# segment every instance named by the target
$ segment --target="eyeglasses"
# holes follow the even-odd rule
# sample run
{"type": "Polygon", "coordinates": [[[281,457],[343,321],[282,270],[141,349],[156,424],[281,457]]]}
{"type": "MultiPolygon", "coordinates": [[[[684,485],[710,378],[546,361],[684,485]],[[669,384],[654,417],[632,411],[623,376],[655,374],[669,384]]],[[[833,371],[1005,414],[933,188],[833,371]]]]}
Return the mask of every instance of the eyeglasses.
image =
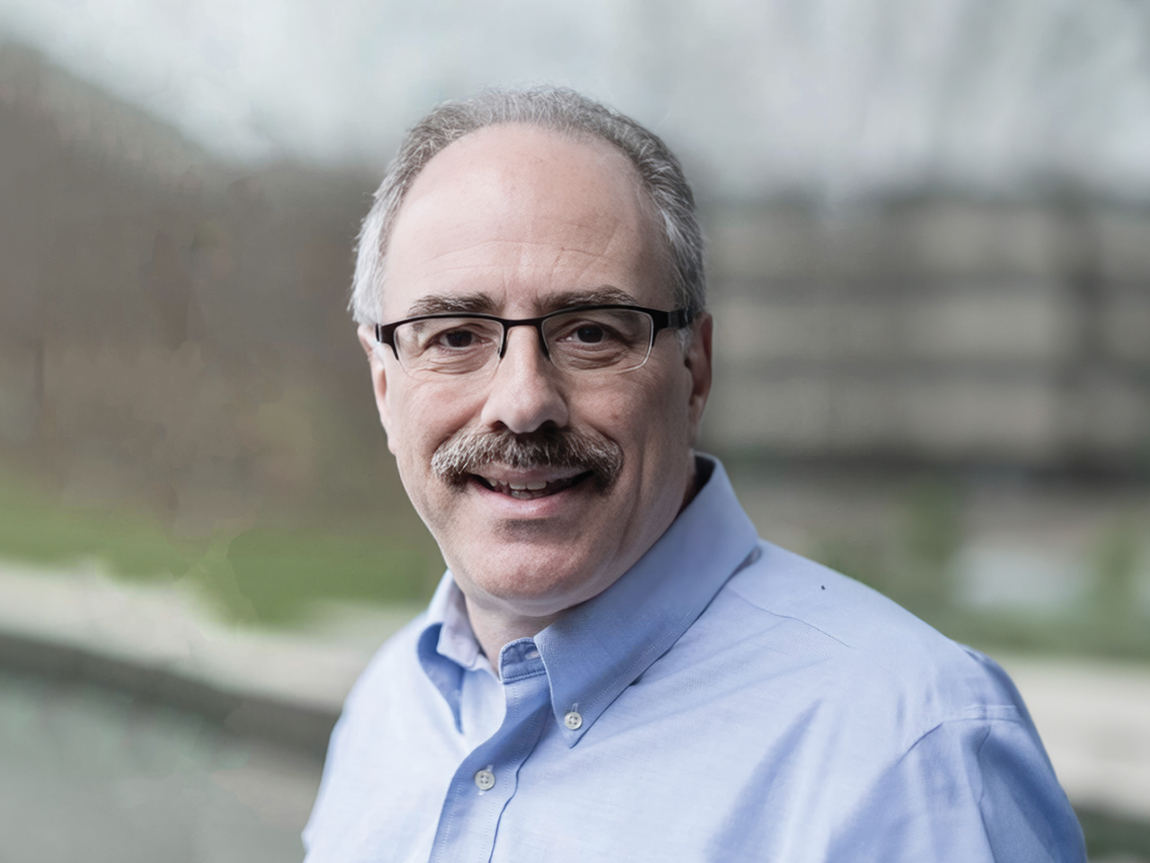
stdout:
{"type": "Polygon", "coordinates": [[[417,375],[469,375],[491,367],[506,353],[508,329],[518,326],[531,326],[537,330],[544,355],[558,368],[574,372],[597,371],[626,372],[642,367],[649,357],[657,334],[664,329],[681,329],[690,325],[693,315],[686,309],[663,311],[628,305],[598,305],[563,309],[535,318],[509,320],[490,315],[445,313],[418,316],[374,327],[377,341],[390,347],[405,371],[417,375]]]}

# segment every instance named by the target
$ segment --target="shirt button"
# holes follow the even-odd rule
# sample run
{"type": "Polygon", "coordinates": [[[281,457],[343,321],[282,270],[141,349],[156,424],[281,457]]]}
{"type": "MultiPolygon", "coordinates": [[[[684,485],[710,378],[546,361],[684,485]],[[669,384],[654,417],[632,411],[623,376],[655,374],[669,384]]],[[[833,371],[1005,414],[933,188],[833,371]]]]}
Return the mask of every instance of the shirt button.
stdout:
{"type": "Polygon", "coordinates": [[[571,730],[578,730],[581,726],[583,721],[581,716],[578,712],[572,711],[566,714],[564,718],[564,722],[567,728],[571,730]]]}
{"type": "Polygon", "coordinates": [[[475,783],[479,789],[485,791],[491,789],[495,784],[495,777],[493,772],[487,769],[482,769],[475,774],[474,779],[475,783]]]}

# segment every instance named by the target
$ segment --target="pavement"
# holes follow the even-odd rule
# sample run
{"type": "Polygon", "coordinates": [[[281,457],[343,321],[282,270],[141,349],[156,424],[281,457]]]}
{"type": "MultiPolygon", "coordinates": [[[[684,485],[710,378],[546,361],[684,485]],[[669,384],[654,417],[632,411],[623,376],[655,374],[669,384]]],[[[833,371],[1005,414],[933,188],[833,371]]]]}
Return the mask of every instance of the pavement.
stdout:
{"type": "Polygon", "coordinates": [[[62,572],[0,562],[0,637],[49,645],[148,669],[245,696],[283,701],[312,709],[337,713],[350,687],[376,648],[420,610],[416,607],[323,606],[317,609],[304,628],[270,629],[231,626],[219,617],[203,597],[181,582],[161,583],[109,578],[95,562],[62,572]]]}
{"type": "Polygon", "coordinates": [[[994,656],[1010,674],[1026,702],[1063,787],[1077,808],[1103,811],[1150,823],[1150,665],[1089,660],[1047,659],[1010,655],[994,656]]]}
{"type": "MultiPolygon", "coordinates": [[[[54,805],[80,809],[111,848],[134,847],[142,856],[109,853],[108,860],[152,860],[156,845],[178,834],[184,853],[163,859],[198,861],[293,859],[301,854],[298,838],[318,783],[327,736],[348,690],[378,645],[418,612],[418,608],[324,607],[303,628],[273,631],[229,626],[182,584],[137,583],[109,578],[93,563],[63,573],[0,563],[0,814],[0,833],[27,837],[25,857],[17,841],[0,854],[5,861],[78,859],[62,834],[55,836],[59,854],[43,845],[54,805]],[[60,760],[61,746],[78,739],[96,742],[60,760]],[[99,802],[94,811],[71,799],[85,789],[99,802]],[[180,815],[157,819],[163,799],[180,815]]],[[[1013,677],[1032,713],[1061,782],[1076,807],[1150,823],[1150,665],[1005,655],[994,656],[1013,677]]],[[[93,848],[104,847],[87,839],[83,846],[88,860],[103,859],[93,848]]]]}

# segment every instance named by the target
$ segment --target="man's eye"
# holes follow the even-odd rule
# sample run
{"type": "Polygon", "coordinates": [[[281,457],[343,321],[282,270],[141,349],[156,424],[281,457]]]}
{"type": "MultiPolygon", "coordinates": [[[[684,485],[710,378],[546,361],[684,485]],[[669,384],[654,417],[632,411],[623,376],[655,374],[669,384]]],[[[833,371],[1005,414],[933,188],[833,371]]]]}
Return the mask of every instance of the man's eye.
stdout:
{"type": "Polygon", "coordinates": [[[439,341],[443,346],[453,349],[461,349],[469,347],[473,345],[475,341],[475,334],[469,331],[463,330],[453,330],[445,333],[440,336],[439,341]]]}
{"type": "Polygon", "coordinates": [[[617,329],[605,323],[592,320],[584,320],[571,323],[556,334],[555,341],[570,348],[602,348],[618,345],[623,337],[617,329]]]}
{"type": "Polygon", "coordinates": [[[465,325],[456,325],[443,327],[425,333],[421,341],[421,350],[425,352],[454,353],[472,352],[482,347],[485,343],[490,342],[493,336],[476,327],[465,325]]]}
{"type": "Polygon", "coordinates": [[[573,334],[574,340],[585,344],[595,344],[600,343],[609,337],[603,326],[595,324],[584,324],[576,329],[573,334]]]}

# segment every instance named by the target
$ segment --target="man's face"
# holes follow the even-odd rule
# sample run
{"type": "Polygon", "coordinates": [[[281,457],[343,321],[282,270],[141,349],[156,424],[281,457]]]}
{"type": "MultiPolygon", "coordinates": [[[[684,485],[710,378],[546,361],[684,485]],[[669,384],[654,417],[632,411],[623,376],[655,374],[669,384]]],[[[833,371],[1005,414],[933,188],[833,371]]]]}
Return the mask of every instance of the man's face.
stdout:
{"type": "MultiPolygon", "coordinates": [[[[543,354],[533,327],[510,328],[505,354],[493,371],[434,380],[409,374],[389,351],[370,354],[379,411],[406,490],[437,541],[469,603],[526,617],[546,617],[596,595],[616,580],[657,540],[678,513],[693,481],[692,446],[710,384],[710,320],[694,326],[686,352],[672,331],[660,333],[645,366],[624,373],[559,371],[543,354]],[[606,485],[590,475],[567,486],[575,469],[488,463],[455,484],[431,470],[434,455],[463,436],[543,433],[575,433],[622,456],[616,478],[606,485]],[[549,482],[543,494],[508,494],[510,484],[534,486],[549,482]]],[[[583,303],[619,302],[666,310],[674,306],[665,251],[632,166],[622,154],[600,141],[577,141],[528,126],[512,125],[487,128],[453,143],[429,162],[408,192],[390,237],[384,277],[384,323],[436,310],[465,310],[522,319],[583,303]]],[[[368,348],[372,333],[361,327],[360,336],[368,348]]]]}

